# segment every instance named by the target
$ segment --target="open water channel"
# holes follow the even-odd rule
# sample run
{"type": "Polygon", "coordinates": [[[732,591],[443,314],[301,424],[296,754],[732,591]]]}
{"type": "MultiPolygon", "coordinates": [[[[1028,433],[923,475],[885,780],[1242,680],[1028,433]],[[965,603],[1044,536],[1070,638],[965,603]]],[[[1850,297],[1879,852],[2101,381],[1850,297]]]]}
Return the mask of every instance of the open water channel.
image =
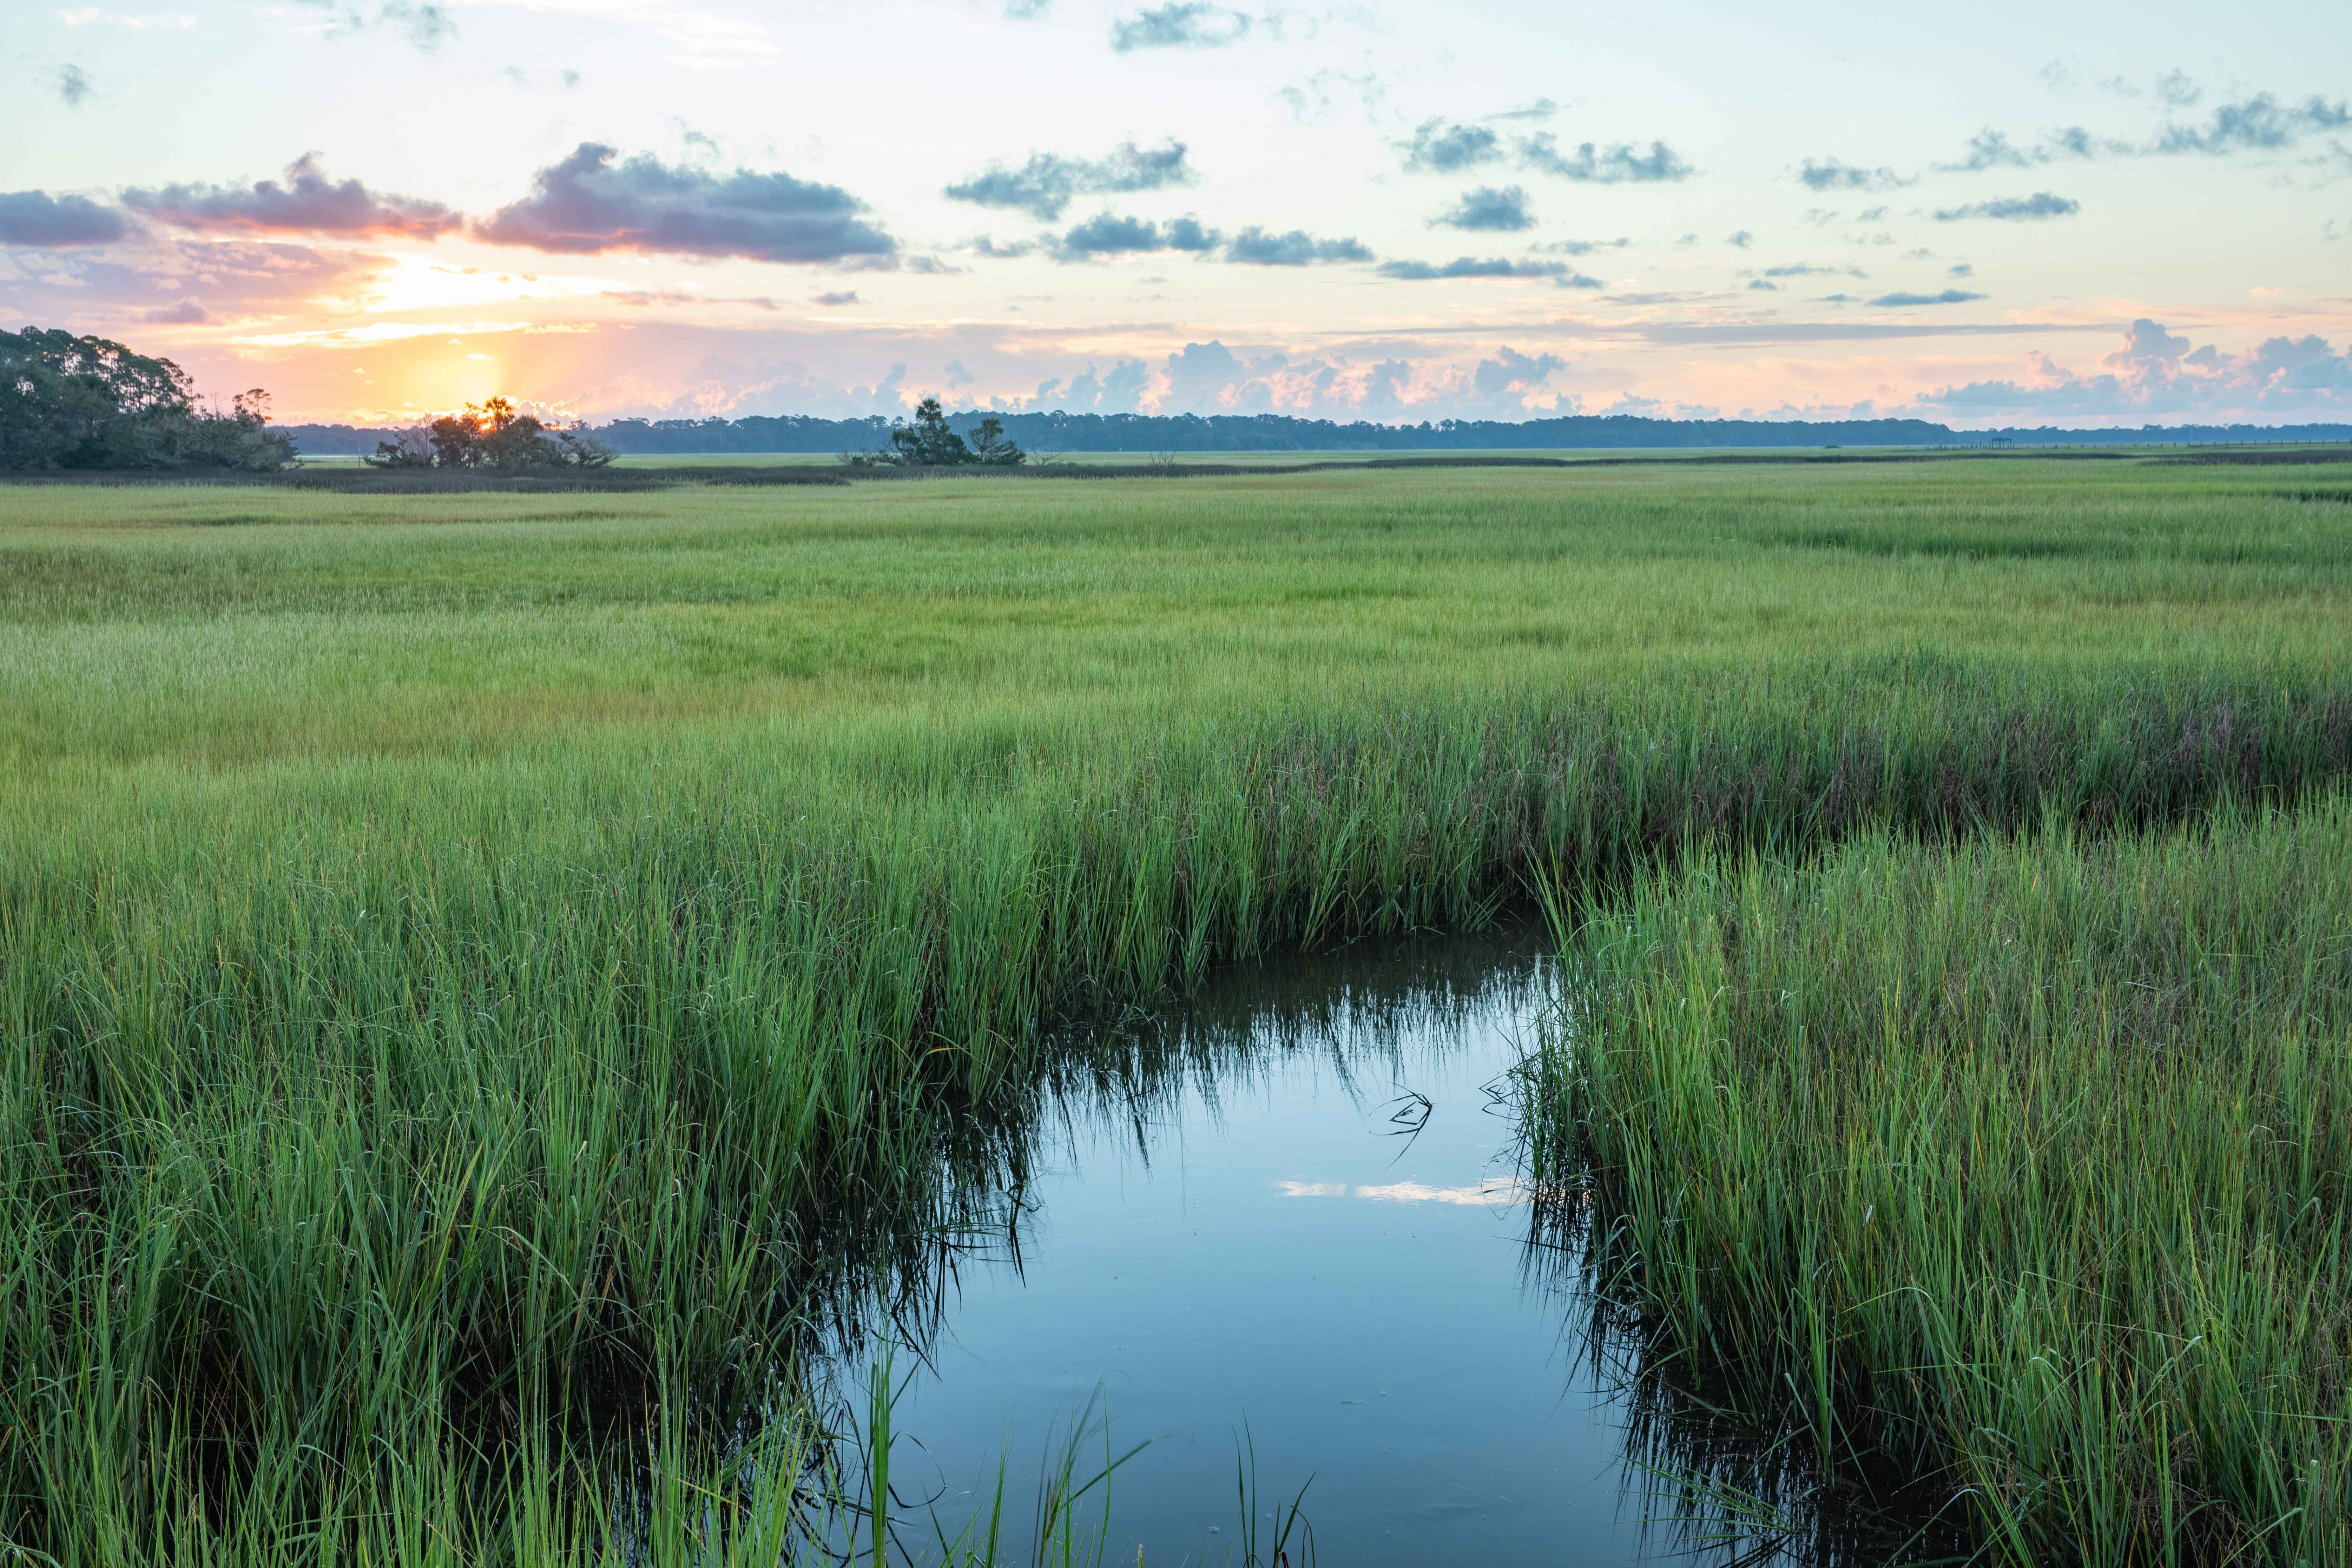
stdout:
{"type": "MultiPolygon", "coordinates": [[[[994,1494],[1002,1463],[1008,1531],[1024,1531],[1074,1422],[1108,1415],[1080,1453],[1078,1479],[1139,1442],[1146,1446],[1109,1478],[1105,1562],[1157,1564],[1242,1563],[1249,1544],[1237,1481],[1245,1468],[1256,1486],[1256,1551],[1264,1562],[1295,1500],[1322,1564],[1619,1564],[1701,1554],[1780,1559],[1771,1542],[1671,1521],[1690,1505],[1628,1455],[1648,1452],[1624,1356],[1596,1351],[1581,1274],[1539,1219],[1519,1165],[1513,1074],[1553,1022],[1555,969],[1532,939],[1364,950],[1228,977],[1181,1014],[1104,1029],[1087,1063],[1047,1088],[997,1222],[956,1239],[926,1326],[897,1345],[893,1487],[904,1502],[952,1531],[994,1494]]],[[[1305,1526],[1291,1533],[1286,1561],[1304,1562],[1305,1526]]],[[[911,1547],[932,1534],[929,1520],[900,1534],[911,1547]]]]}

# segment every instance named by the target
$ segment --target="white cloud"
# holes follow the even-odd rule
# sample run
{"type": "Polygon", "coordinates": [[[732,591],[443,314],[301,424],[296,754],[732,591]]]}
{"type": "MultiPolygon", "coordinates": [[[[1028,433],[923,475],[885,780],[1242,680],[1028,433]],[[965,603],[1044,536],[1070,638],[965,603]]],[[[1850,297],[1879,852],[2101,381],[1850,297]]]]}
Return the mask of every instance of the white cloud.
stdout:
{"type": "Polygon", "coordinates": [[[193,30],[197,24],[194,15],[174,13],[128,14],[107,12],[94,6],[57,12],[57,19],[66,26],[110,26],[135,31],[168,30],[193,30]]]}
{"type": "Polygon", "coordinates": [[[1412,1204],[1426,1203],[1462,1206],[1511,1205],[1523,1202],[1535,1195],[1532,1187],[1515,1177],[1468,1184],[1437,1186],[1417,1182],[1350,1185],[1347,1183],[1282,1181],[1276,1185],[1284,1196],[1307,1197],[1352,1197],[1364,1201],[1412,1204]]]}
{"type": "Polygon", "coordinates": [[[2210,419],[2340,418],[2352,410],[2352,352],[2341,353],[2317,335],[2272,338],[2239,355],[2200,345],[2144,317],[2130,323],[2120,347],[2102,359],[2100,372],[2083,374],[2039,353],[2032,353],[2023,377],[1948,385],[1916,400],[1920,412],[1959,420],[2037,419],[2109,419],[2139,422],[2163,416],[2192,415],[2210,419]]]}

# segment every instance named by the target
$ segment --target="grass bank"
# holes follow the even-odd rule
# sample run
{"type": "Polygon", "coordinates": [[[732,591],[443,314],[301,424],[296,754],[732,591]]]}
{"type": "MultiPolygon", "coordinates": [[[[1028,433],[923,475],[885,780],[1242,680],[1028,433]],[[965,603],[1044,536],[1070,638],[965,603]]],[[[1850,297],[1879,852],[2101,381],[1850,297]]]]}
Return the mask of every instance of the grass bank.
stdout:
{"type": "Polygon", "coordinates": [[[1664,851],[1727,844],[1795,856],[1874,830],[1945,840],[1991,828],[2137,829],[2230,802],[2293,805],[2352,773],[2352,700],[2341,630],[2352,607],[2352,512],[2254,470],[1984,462],[1822,468],[1488,469],[1192,478],[1178,485],[939,484],[584,496],[319,496],[270,489],[41,489],[0,523],[0,1225],[16,1242],[0,1289],[0,1540],[71,1562],[539,1560],[633,1538],[687,1543],[797,1493],[782,1459],[748,1461],[724,1410],[776,1414],[761,1443],[807,1443],[791,1355],[847,1279],[887,1296],[904,1243],[949,1224],[1003,1150],[986,1110],[1050,1063],[1054,1021],[1190,987],[1220,961],[1370,933],[1475,924],[1540,875],[1620,885],[1664,851]],[[660,1511],[613,1528],[615,1465],[660,1511]]]}
{"type": "MultiPolygon", "coordinates": [[[[1939,846],[1869,833],[1804,866],[1739,855],[1647,875],[1585,929],[1579,959],[1591,984],[1576,1027],[1539,1062],[1538,1167],[1587,1198],[1574,1226],[1605,1280],[1603,1310],[1654,1350],[1666,1374],[1854,1491],[1903,1480],[1911,1507],[1941,1507],[1995,1561],[2341,1563],[2352,1550],[2352,1433],[2346,1425],[2352,1094],[2342,1055],[2352,1032],[2352,810],[2340,796],[2294,816],[2225,810],[2189,825],[2087,838],[2060,825],[2036,836],[1939,846]]],[[[1753,1467],[1730,1466],[1733,1485],[1769,1492],[1753,1467]]]]}

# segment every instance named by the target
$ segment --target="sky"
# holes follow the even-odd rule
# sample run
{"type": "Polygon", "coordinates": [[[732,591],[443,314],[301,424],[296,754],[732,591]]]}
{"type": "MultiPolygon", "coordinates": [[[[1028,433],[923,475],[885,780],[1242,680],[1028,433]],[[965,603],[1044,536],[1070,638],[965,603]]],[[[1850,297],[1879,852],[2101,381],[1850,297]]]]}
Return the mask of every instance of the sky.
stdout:
{"type": "Polygon", "coordinates": [[[1228,5],[1220,0],[278,0],[268,4],[16,0],[0,14],[0,327],[67,327],[176,358],[214,395],[266,386],[280,419],[404,423],[499,392],[572,418],[899,414],[928,395],[958,408],[1287,414],[1385,421],[1621,413],[1693,417],[1928,417],[1956,426],[2352,420],[2352,26],[2339,0],[2272,0],[2260,5],[1994,0],[1959,8],[1829,3],[1228,5]]]}

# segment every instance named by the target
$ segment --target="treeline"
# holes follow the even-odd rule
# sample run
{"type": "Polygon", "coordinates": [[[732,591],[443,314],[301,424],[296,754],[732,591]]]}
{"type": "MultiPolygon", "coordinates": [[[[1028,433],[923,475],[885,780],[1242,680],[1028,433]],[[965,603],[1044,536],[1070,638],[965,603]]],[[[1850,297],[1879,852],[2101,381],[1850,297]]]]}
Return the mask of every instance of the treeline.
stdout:
{"type": "Polygon", "coordinates": [[[0,331],[0,470],[25,472],[64,470],[198,469],[275,471],[295,460],[297,446],[288,432],[269,427],[267,394],[258,388],[236,395],[226,410],[199,404],[189,374],[170,359],[143,355],[110,340],[29,327],[18,332],[0,331]]]}
{"type": "MultiPolygon", "coordinates": [[[[2352,425],[2143,426],[2137,429],[2036,428],[1961,431],[1938,423],[1912,419],[1829,421],[1681,420],[1624,416],[1583,416],[1516,422],[1455,419],[1398,425],[1300,418],[1287,416],[1105,415],[1050,412],[994,414],[1004,437],[1035,456],[1115,452],[1411,451],[1496,448],[1790,447],[1842,446],[2021,446],[2247,443],[2267,441],[2352,441],[2352,425]]],[[[583,432],[620,454],[874,453],[891,449],[891,422],[881,416],[835,421],[804,415],[721,419],[619,419],[583,432]]],[[[364,455],[397,431],[336,425],[287,426],[305,455],[364,455]]],[[[958,422],[992,416],[975,410],[947,416],[958,422]]]]}

